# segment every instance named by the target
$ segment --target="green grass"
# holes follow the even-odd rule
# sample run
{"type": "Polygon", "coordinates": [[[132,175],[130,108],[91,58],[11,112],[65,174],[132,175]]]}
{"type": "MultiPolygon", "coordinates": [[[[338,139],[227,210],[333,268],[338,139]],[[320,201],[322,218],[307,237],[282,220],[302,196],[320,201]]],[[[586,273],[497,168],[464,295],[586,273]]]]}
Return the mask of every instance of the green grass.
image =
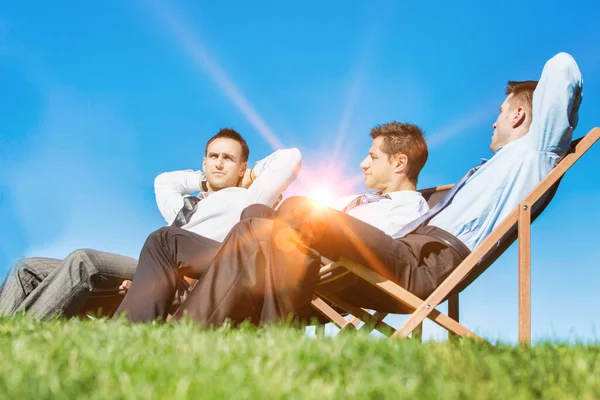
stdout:
{"type": "Polygon", "coordinates": [[[529,348],[499,344],[493,347],[468,341],[456,343],[416,343],[410,340],[390,341],[354,333],[316,339],[290,328],[247,329],[202,331],[192,324],[168,325],[135,325],[101,320],[85,322],[59,321],[39,323],[22,318],[15,320],[0,319],[0,399],[140,398],[145,399],[181,398],[200,399],[227,398],[244,399],[285,398],[326,399],[330,398],[457,399],[469,398],[478,399],[594,399],[600,397],[600,345],[575,345],[544,343],[529,348]]]}

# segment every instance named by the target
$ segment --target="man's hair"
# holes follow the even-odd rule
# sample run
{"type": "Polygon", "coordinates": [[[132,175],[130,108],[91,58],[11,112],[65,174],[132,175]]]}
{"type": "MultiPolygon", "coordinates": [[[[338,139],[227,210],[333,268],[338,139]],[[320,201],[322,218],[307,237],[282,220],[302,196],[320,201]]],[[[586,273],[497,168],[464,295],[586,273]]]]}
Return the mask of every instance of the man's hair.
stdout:
{"type": "Polygon", "coordinates": [[[532,113],[532,105],[533,93],[539,81],[529,80],[527,81],[508,81],[505,93],[507,96],[512,94],[512,97],[510,101],[510,109],[520,106],[524,108],[531,121],[532,113]]]}
{"type": "Polygon", "coordinates": [[[388,155],[388,159],[395,155],[404,154],[408,157],[407,177],[410,181],[417,182],[418,176],[426,162],[428,157],[428,150],[423,131],[416,125],[408,123],[402,123],[394,121],[384,124],[375,126],[371,131],[371,136],[374,140],[379,137],[383,137],[383,143],[381,147],[382,152],[388,155]]]}
{"type": "Polygon", "coordinates": [[[208,151],[208,147],[214,140],[222,138],[226,138],[231,139],[237,142],[241,145],[242,151],[242,161],[245,162],[249,159],[249,148],[247,143],[243,137],[239,133],[233,129],[229,128],[221,128],[218,133],[208,140],[205,149],[205,157],[208,151]]]}

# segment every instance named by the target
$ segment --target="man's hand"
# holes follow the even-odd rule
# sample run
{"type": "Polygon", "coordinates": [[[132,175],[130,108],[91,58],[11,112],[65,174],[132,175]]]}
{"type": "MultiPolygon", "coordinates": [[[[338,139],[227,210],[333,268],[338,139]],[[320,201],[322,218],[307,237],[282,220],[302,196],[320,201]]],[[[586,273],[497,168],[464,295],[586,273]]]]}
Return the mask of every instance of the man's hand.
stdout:
{"type": "Polygon", "coordinates": [[[249,188],[252,183],[256,178],[254,174],[253,169],[249,168],[251,169],[246,169],[244,176],[242,179],[240,186],[244,188],[249,188]]]}
{"type": "Polygon", "coordinates": [[[131,280],[124,280],[120,286],[119,285],[119,290],[128,290],[130,288],[131,284],[131,280]]]}

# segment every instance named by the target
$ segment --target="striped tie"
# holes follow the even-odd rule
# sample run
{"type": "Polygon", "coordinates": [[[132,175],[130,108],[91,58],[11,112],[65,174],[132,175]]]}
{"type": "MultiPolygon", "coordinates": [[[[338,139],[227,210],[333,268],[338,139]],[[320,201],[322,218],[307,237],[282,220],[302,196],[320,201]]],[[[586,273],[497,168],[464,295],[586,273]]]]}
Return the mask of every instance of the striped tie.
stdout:
{"type": "Polygon", "coordinates": [[[379,201],[383,199],[392,199],[388,194],[382,194],[378,193],[374,193],[366,194],[361,195],[352,200],[341,212],[347,213],[354,208],[361,205],[379,201]]]}
{"type": "Polygon", "coordinates": [[[184,205],[178,213],[176,217],[171,226],[177,227],[181,227],[185,225],[190,221],[191,217],[197,208],[197,204],[202,200],[208,196],[208,192],[202,192],[197,196],[187,196],[183,198],[184,205]]]}

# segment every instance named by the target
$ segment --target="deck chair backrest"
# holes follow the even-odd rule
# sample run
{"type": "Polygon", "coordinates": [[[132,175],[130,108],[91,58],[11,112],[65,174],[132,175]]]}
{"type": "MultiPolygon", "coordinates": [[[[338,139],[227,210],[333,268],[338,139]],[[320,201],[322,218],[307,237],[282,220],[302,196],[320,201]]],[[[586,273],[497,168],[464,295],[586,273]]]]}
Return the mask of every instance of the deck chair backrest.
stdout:
{"type": "Polygon", "coordinates": [[[431,208],[441,200],[445,195],[452,187],[454,185],[445,185],[443,186],[434,187],[420,190],[419,191],[427,202],[430,208],[431,208]]]}

